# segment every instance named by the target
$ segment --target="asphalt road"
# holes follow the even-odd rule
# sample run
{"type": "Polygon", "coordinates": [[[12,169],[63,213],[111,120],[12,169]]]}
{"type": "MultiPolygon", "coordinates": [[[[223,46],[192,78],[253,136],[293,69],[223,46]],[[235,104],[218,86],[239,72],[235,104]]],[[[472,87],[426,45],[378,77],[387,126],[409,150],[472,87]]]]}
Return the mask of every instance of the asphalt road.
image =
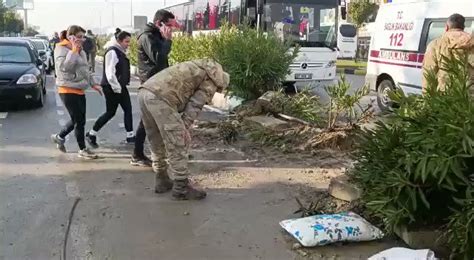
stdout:
{"type": "MultiPolygon", "coordinates": [[[[0,259],[61,259],[69,215],[76,199],[80,198],[73,216],[66,253],[69,259],[295,259],[298,255],[289,248],[282,235],[278,223],[295,210],[294,199],[281,187],[281,182],[291,180],[287,175],[278,181],[270,179],[282,172],[292,174],[290,170],[266,169],[255,169],[243,163],[236,171],[254,176],[267,176],[255,183],[253,179],[243,186],[211,188],[207,199],[199,202],[180,202],[172,201],[169,194],[157,195],[152,192],[154,177],[150,169],[131,167],[129,161],[131,147],[121,143],[125,138],[122,111],[118,111],[116,117],[103,128],[99,135],[100,147],[97,152],[102,158],[96,161],[85,161],[77,158],[77,147],[73,135],[69,136],[66,146],[69,153],[62,154],[50,143],[49,136],[59,131],[69,118],[56,93],[52,77],[48,77],[46,103],[42,109],[18,109],[0,113],[0,259]]],[[[104,99],[93,91],[87,91],[87,123],[86,130],[90,129],[94,121],[105,109],[104,99]]],[[[137,125],[136,83],[131,88],[135,120],[137,125]]],[[[214,160],[213,156],[201,151],[193,152],[203,160],[214,160]]],[[[201,164],[200,168],[210,169],[216,165],[201,164]]]]}

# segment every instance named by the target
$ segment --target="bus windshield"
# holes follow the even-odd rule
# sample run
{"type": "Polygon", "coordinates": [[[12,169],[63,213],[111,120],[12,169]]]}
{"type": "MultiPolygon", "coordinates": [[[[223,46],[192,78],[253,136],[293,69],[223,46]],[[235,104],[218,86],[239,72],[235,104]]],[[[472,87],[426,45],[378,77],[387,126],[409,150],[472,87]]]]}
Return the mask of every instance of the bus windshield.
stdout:
{"type": "Polygon", "coordinates": [[[336,34],[330,32],[334,30],[336,23],[336,6],[330,5],[323,5],[316,3],[307,4],[309,1],[293,1],[289,0],[284,2],[273,3],[269,0],[264,6],[264,14],[262,20],[265,30],[269,31],[273,30],[282,40],[289,40],[303,47],[317,47],[326,46],[330,47],[336,45],[336,34]]]}

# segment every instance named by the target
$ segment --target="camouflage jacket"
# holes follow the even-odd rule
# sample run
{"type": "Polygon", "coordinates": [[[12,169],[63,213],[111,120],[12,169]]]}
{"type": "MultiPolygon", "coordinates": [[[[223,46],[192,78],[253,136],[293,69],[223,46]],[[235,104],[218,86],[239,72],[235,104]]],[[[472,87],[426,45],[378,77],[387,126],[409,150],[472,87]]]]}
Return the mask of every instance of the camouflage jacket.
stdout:
{"type": "MultiPolygon", "coordinates": [[[[474,82],[474,37],[470,34],[460,30],[449,30],[441,37],[432,41],[428,46],[425,55],[423,63],[423,72],[425,73],[429,70],[434,70],[438,77],[438,90],[443,91],[445,88],[445,84],[448,77],[447,73],[442,68],[442,62],[443,56],[447,57],[451,57],[456,53],[465,54],[468,58],[468,63],[467,65],[470,72],[471,82],[474,82]]],[[[427,85],[427,80],[423,75],[423,92],[425,92],[427,85]]]]}
{"type": "Polygon", "coordinates": [[[144,83],[140,88],[144,88],[154,93],[159,98],[168,103],[171,107],[176,109],[177,112],[182,113],[182,118],[187,129],[192,124],[205,104],[210,103],[215,93],[223,90],[229,85],[229,75],[223,71],[222,66],[218,63],[214,61],[206,59],[201,59],[178,64],[168,68],[156,74],[144,83]]]}

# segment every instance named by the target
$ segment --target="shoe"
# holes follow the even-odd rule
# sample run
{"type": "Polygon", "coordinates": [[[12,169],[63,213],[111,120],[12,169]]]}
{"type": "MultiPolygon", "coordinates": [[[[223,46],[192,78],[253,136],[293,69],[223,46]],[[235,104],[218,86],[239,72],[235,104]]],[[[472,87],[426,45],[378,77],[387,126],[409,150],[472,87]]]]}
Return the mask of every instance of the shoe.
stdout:
{"type": "Polygon", "coordinates": [[[65,143],[65,139],[60,138],[58,134],[55,134],[51,135],[51,141],[56,144],[58,150],[59,150],[64,153],[66,153],[65,143]]]}
{"type": "Polygon", "coordinates": [[[84,149],[79,151],[78,153],[78,157],[86,159],[97,159],[99,158],[98,155],[97,155],[93,152],[86,148],[84,149]]]}
{"type": "Polygon", "coordinates": [[[167,170],[165,170],[157,173],[156,172],[155,183],[155,193],[161,194],[169,191],[173,188],[173,183],[169,177],[166,171],[167,170]]]}
{"type": "Polygon", "coordinates": [[[141,157],[132,156],[132,158],[130,162],[131,165],[134,166],[148,167],[152,167],[152,162],[149,158],[145,156],[141,157]]]}
{"type": "Polygon", "coordinates": [[[92,135],[88,132],[87,132],[85,137],[87,141],[92,148],[96,149],[100,146],[97,143],[97,137],[93,135],[92,135]]]}
{"type": "Polygon", "coordinates": [[[126,139],[126,143],[129,144],[134,144],[135,142],[135,137],[127,137],[126,139]]]}
{"type": "Polygon", "coordinates": [[[179,200],[200,200],[204,199],[207,195],[205,191],[192,187],[188,179],[184,180],[178,180],[174,181],[172,195],[174,199],[179,200]]]}

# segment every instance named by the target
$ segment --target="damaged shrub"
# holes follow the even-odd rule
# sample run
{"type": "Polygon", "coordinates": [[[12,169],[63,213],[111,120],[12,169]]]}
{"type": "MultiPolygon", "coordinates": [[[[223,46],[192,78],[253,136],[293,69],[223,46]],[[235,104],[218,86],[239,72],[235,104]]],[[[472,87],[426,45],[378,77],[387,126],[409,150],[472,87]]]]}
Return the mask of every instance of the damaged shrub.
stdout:
{"type": "Polygon", "coordinates": [[[362,98],[369,93],[369,89],[367,85],[363,87],[358,89],[352,94],[349,93],[351,86],[346,80],[345,76],[343,74],[339,80],[337,85],[327,87],[326,90],[330,98],[330,101],[328,111],[328,129],[333,129],[338,121],[340,119],[344,116],[346,116],[350,124],[352,124],[363,116],[372,109],[372,105],[365,109],[364,109],[360,103],[362,98]],[[358,107],[362,111],[360,112],[356,111],[358,107]]]}
{"type": "Polygon", "coordinates": [[[277,111],[286,115],[292,116],[303,120],[313,124],[317,124],[322,122],[321,114],[323,109],[318,97],[314,95],[308,90],[304,90],[291,96],[286,95],[283,91],[280,91],[271,99],[272,105],[277,111]]]}
{"type": "Polygon", "coordinates": [[[437,91],[438,83],[434,71],[428,74],[428,86],[425,97],[406,97],[400,92],[391,95],[400,106],[389,119],[387,123],[379,122],[374,130],[365,130],[361,135],[361,141],[355,154],[357,161],[351,174],[354,180],[363,190],[362,199],[371,213],[382,219],[387,230],[391,231],[401,226],[443,226],[452,218],[446,235],[450,238],[449,245],[453,250],[462,249],[461,255],[467,256],[473,252],[472,233],[473,227],[472,212],[456,202],[458,199],[466,200],[473,189],[473,183],[468,177],[474,170],[474,100],[469,94],[468,72],[465,59],[446,58],[442,68],[449,74],[445,92],[437,91]]]}
{"type": "Polygon", "coordinates": [[[474,197],[472,197],[474,191],[470,190],[467,195],[468,198],[463,200],[457,200],[457,204],[462,208],[459,210],[454,210],[454,214],[449,217],[449,222],[447,226],[447,238],[448,242],[451,246],[452,252],[453,257],[458,258],[462,258],[465,260],[469,260],[474,259],[474,197]]]}

